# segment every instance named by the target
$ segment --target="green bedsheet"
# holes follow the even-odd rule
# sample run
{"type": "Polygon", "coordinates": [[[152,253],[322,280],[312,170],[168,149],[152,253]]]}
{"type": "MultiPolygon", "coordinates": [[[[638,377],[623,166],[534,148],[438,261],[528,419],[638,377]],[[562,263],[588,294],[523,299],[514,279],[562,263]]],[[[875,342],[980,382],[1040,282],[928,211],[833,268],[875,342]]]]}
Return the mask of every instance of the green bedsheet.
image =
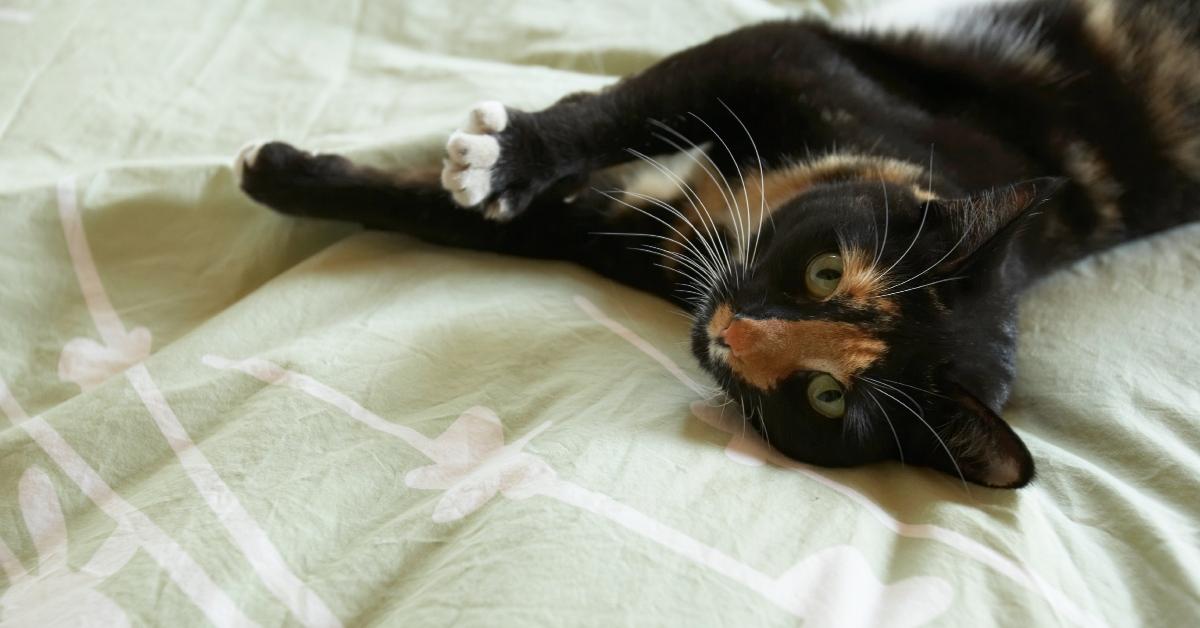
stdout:
{"type": "Polygon", "coordinates": [[[1184,229],[1085,262],[1040,285],[1023,305],[1019,381],[1007,415],[1041,463],[1038,482],[1021,492],[991,491],[897,464],[838,471],[801,467],[771,455],[716,401],[685,348],[687,322],[664,304],[573,267],[443,249],[401,237],[275,216],[237,193],[228,162],[249,138],[279,138],[388,166],[433,160],[470,103],[487,97],[535,109],[570,91],[599,88],[673,50],[742,24],[823,7],[754,1],[396,2],[22,0],[0,3],[0,621],[13,626],[97,625],[706,625],[1183,626],[1200,615],[1200,229],[1184,229]]]}

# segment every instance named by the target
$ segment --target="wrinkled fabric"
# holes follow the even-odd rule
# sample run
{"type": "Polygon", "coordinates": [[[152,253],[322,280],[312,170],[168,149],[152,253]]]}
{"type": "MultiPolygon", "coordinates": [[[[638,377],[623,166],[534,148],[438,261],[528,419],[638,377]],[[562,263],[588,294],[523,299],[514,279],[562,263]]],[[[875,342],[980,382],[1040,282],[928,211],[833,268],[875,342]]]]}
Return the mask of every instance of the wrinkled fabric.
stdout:
{"type": "Polygon", "coordinates": [[[774,456],[718,398],[686,350],[687,321],[657,299],[614,285],[578,267],[439,248],[399,236],[275,215],[238,194],[228,162],[247,139],[280,139],[390,167],[428,163],[472,102],[486,98],[535,109],[573,91],[597,89],[682,47],[755,20],[828,12],[835,6],[757,0],[637,2],[87,2],[28,0],[0,8],[0,623],[7,625],[536,625],[1188,625],[1200,612],[1200,350],[1200,228],[1182,229],[1087,260],[1038,285],[1023,302],[1018,382],[1006,415],[1040,463],[1038,480],[1020,492],[992,491],[899,463],[847,470],[812,469],[774,456]]]}

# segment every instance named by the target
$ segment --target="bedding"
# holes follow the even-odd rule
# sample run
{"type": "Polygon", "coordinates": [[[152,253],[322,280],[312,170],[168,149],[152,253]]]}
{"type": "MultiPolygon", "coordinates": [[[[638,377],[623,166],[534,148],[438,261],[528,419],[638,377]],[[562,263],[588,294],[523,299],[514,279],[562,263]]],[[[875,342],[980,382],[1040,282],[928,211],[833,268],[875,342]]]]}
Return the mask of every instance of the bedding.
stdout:
{"type": "Polygon", "coordinates": [[[1075,626],[1190,625],[1200,616],[1200,228],[1181,229],[1083,262],[1041,284],[1023,301],[1018,382],[1006,416],[1033,450],[1041,475],[1027,490],[993,491],[900,463],[837,471],[791,463],[767,449],[720,399],[686,351],[687,321],[666,304],[575,267],[440,248],[395,235],[276,216],[238,193],[228,164],[241,143],[254,138],[279,139],[393,168],[433,160],[471,102],[487,98],[536,109],[572,91],[597,89],[673,51],[749,22],[804,14],[830,16],[847,7],[836,2],[406,2],[21,0],[0,9],[0,625],[531,626],[536,625],[1075,626]]]}

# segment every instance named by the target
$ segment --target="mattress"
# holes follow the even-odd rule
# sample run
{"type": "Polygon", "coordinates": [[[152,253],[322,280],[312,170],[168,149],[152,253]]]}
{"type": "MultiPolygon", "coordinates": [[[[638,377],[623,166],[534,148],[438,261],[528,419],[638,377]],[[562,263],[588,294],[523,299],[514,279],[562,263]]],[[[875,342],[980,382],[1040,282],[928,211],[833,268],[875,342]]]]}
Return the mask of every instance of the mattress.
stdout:
{"type": "Polygon", "coordinates": [[[809,626],[1188,626],[1200,613],[1200,229],[1184,228],[1086,260],[1037,285],[1022,303],[1018,381],[1006,415],[1041,465],[1036,483],[1020,491],[994,491],[898,463],[835,471],[793,463],[768,450],[719,397],[686,348],[688,321],[664,302],[614,284],[576,266],[440,248],[401,236],[275,215],[239,194],[228,162],[247,139],[280,139],[390,168],[429,163],[471,103],[486,98],[537,109],[572,91],[599,89],[675,50],[754,21],[799,15],[832,16],[841,5],[757,0],[556,2],[75,1],[17,0],[0,13],[0,625],[429,626],[802,625],[809,626]]]}

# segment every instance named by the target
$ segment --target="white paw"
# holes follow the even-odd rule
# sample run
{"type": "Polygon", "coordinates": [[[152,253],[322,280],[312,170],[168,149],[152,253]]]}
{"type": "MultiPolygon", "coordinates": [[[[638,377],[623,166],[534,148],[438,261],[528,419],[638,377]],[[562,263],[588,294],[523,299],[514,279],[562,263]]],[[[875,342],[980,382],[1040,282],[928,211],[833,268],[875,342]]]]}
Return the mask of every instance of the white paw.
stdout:
{"type": "Polygon", "coordinates": [[[253,166],[260,150],[267,142],[255,140],[246,144],[238,151],[233,163],[233,171],[235,182],[240,187],[244,179],[246,169],[253,166]]]}
{"type": "MultiPolygon", "coordinates": [[[[495,135],[504,130],[508,121],[507,111],[500,102],[488,101],[475,105],[469,113],[465,128],[454,132],[446,144],[447,157],[444,161],[441,180],[443,188],[449,191],[457,204],[466,207],[478,205],[492,193],[492,182],[493,168],[500,158],[501,148],[495,135]]],[[[500,211],[504,204],[497,202],[487,209],[487,217],[501,218],[505,212],[500,211]]]]}

